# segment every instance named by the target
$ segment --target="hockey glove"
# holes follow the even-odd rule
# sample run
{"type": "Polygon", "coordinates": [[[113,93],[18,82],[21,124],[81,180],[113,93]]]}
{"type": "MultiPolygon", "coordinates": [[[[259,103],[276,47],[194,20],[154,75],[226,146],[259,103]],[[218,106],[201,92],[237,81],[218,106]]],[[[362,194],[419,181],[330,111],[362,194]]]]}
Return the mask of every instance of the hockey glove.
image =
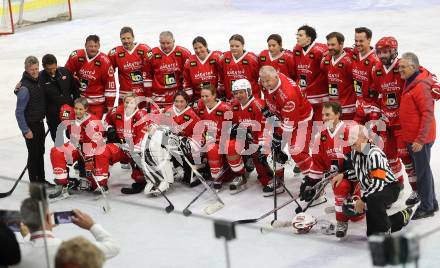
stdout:
{"type": "Polygon", "coordinates": [[[301,201],[304,200],[305,202],[309,202],[312,200],[316,193],[316,191],[314,187],[319,181],[320,180],[312,179],[307,176],[305,176],[302,183],[301,184],[300,188],[300,192],[299,196],[301,201]]]}
{"type": "Polygon", "coordinates": [[[232,139],[236,138],[239,125],[237,124],[233,124],[231,127],[230,134],[230,138],[232,139]]]}
{"type": "Polygon", "coordinates": [[[279,134],[275,133],[274,132],[273,137],[271,147],[272,150],[276,152],[281,152],[281,148],[282,138],[279,134]]]}
{"type": "Polygon", "coordinates": [[[107,130],[107,143],[119,143],[118,138],[117,140],[116,129],[112,127],[109,127],[107,130]]]}
{"type": "Polygon", "coordinates": [[[183,154],[188,155],[192,154],[191,153],[191,145],[190,140],[186,137],[181,137],[180,140],[180,147],[183,153],[183,154]]]}

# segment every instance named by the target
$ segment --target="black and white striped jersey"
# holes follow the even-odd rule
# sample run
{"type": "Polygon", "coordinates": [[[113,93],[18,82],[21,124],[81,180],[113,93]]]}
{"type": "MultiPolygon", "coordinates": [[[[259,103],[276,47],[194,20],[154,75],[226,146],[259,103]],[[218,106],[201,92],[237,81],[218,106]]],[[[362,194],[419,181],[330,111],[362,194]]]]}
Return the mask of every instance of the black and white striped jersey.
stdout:
{"type": "Polygon", "coordinates": [[[364,202],[373,193],[383,190],[385,186],[397,182],[397,180],[394,176],[389,166],[388,160],[382,150],[374,144],[368,143],[362,152],[352,151],[350,157],[351,162],[356,178],[352,177],[348,179],[358,179],[361,185],[362,191],[362,198],[364,202]]]}

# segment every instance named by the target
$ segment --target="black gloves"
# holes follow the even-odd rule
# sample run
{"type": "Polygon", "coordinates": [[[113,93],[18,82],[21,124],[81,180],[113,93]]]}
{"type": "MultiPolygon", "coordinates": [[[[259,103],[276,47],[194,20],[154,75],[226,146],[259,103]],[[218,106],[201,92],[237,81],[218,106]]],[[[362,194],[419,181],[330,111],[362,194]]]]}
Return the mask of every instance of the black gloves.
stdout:
{"type": "Polygon", "coordinates": [[[299,193],[300,200],[304,200],[305,202],[309,202],[312,200],[316,193],[316,191],[314,188],[314,187],[319,181],[320,180],[311,179],[310,177],[306,176],[305,176],[302,183],[301,182],[300,191],[300,195],[299,193]]]}

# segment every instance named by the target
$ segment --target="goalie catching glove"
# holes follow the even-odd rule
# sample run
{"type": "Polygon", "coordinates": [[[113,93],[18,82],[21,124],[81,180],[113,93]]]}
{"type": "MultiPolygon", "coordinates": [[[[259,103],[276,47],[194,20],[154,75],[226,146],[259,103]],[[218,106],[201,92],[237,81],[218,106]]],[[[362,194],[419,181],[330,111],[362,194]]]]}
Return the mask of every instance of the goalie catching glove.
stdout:
{"type": "Polygon", "coordinates": [[[313,179],[309,178],[311,177],[305,176],[302,183],[301,183],[299,196],[301,201],[309,202],[312,200],[316,193],[316,191],[314,187],[320,180],[313,179]]]}

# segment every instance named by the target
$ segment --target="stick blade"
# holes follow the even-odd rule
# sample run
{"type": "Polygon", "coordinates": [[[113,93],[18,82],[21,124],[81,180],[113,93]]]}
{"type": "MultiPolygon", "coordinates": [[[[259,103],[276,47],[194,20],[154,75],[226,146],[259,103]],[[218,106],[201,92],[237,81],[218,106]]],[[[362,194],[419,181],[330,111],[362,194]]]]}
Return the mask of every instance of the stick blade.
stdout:
{"type": "Polygon", "coordinates": [[[224,207],[224,204],[220,202],[216,201],[218,202],[208,205],[204,210],[204,212],[208,215],[210,215],[216,212],[224,207]]]}
{"type": "Polygon", "coordinates": [[[242,219],[244,220],[238,220],[233,222],[233,223],[238,225],[240,224],[244,224],[255,223],[260,219],[242,219]]]}

